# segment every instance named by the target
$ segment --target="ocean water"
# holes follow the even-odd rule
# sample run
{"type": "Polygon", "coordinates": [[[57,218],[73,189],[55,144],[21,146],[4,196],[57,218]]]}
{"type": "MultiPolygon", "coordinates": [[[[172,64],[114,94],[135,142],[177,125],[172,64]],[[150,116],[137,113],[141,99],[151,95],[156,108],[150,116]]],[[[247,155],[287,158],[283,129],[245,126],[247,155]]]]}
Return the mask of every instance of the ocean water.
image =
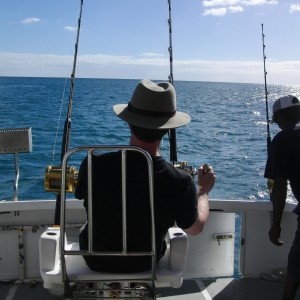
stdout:
{"type": "MultiPolygon", "coordinates": [[[[177,110],[189,113],[192,118],[191,123],[184,127],[177,129],[177,142],[178,160],[187,162],[195,167],[207,162],[212,165],[217,177],[216,184],[210,195],[213,199],[247,199],[270,200],[266,185],[266,180],[263,176],[267,154],[266,143],[267,138],[265,93],[263,84],[253,84],[175,81],[174,85],[177,93],[177,110]]],[[[68,103],[70,80],[61,78],[34,78],[0,77],[0,111],[1,129],[32,127],[33,149],[31,153],[19,154],[20,177],[19,182],[19,200],[46,199],[55,199],[56,194],[44,192],[44,174],[46,165],[59,165],[63,129],[68,103]]],[[[115,104],[128,102],[138,80],[84,79],[76,79],[73,99],[71,139],[70,148],[81,145],[112,144],[127,144],[129,139],[129,131],[126,123],[116,117],[111,108],[115,104]]],[[[13,196],[13,189],[15,174],[14,156],[10,154],[0,155],[0,200],[10,200],[13,196]]],[[[300,87],[292,86],[268,85],[269,110],[270,116],[273,102],[277,97],[287,94],[300,95],[300,87]]],[[[169,140],[165,138],[162,145],[162,155],[169,160],[169,140]]],[[[271,138],[279,131],[277,125],[271,125],[271,138]]],[[[72,163],[78,168],[82,158],[78,157],[72,163]]]]}

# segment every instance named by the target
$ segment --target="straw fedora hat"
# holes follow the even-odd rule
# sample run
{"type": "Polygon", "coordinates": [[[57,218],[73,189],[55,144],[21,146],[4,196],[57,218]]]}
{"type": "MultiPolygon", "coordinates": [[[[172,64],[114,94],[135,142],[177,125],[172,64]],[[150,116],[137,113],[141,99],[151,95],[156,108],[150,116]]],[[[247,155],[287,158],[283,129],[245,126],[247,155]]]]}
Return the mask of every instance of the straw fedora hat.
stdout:
{"type": "Polygon", "coordinates": [[[171,129],[183,126],[190,122],[191,118],[188,114],[182,112],[176,111],[176,95],[174,87],[168,82],[155,83],[149,80],[141,80],[137,86],[132,96],[131,100],[128,104],[118,104],[113,106],[113,109],[116,115],[131,125],[149,129],[171,129]]]}

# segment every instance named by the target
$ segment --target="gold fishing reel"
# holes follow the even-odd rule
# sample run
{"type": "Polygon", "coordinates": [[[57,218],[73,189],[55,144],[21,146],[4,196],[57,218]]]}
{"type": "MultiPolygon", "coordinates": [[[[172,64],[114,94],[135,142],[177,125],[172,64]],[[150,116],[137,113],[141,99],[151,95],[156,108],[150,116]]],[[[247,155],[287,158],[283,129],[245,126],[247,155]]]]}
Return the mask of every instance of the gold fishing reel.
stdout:
{"type": "MultiPolygon", "coordinates": [[[[44,185],[45,191],[48,192],[60,192],[61,190],[61,177],[62,171],[61,167],[55,166],[47,166],[45,170],[44,185]]],[[[66,174],[66,192],[73,193],[74,193],[76,185],[77,185],[78,177],[78,172],[75,167],[67,167],[66,174]]]]}

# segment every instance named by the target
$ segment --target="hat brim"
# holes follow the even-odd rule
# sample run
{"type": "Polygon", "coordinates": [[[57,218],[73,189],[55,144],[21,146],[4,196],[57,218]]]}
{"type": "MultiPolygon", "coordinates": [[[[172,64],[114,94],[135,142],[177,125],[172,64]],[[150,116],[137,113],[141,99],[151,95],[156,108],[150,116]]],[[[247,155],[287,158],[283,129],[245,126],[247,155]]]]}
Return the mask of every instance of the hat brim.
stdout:
{"type": "Polygon", "coordinates": [[[155,117],[137,114],[128,110],[127,104],[118,104],[113,106],[113,109],[116,115],[129,124],[143,128],[152,129],[171,129],[183,126],[187,124],[191,121],[191,117],[187,114],[182,112],[176,111],[176,113],[172,118],[166,117],[155,117]]]}

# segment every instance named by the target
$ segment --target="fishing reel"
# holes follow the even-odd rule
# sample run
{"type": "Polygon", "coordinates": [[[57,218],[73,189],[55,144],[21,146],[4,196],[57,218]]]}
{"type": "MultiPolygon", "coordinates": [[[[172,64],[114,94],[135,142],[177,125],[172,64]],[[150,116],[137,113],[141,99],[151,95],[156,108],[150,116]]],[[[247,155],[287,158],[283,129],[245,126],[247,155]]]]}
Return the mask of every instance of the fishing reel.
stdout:
{"type": "Polygon", "coordinates": [[[194,176],[198,174],[198,170],[191,165],[190,164],[189,166],[187,161],[184,161],[180,162],[176,162],[174,165],[175,168],[182,170],[186,172],[194,178],[194,176]]]}
{"type": "MultiPolygon", "coordinates": [[[[184,162],[176,162],[174,165],[175,168],[182,170],[188,173],[194,178],[194,176],[198,175],[198,170],[191,165],[188,165],[187,161],[182,161],[184,162]]],[[[204,164],[202,168],[202,169],[203,174],[205,174],[209,171],[209,167],[210,168],[208,164],[204,164]]]]}
{"type": "MultiPolygon", "coordinates": [[[[57,166],[47,166],[45,170],[44,185],[45,191],[48,192],[60,192],[61,190],[61,186],[62,168],[57,166]]],[[[74,193],[76,185],[77,185],[78,177],[78,172],[75,167],[67,167],[66,174],[66,187],[65,185],[66,192],[73,193],[74,193]]]]}

